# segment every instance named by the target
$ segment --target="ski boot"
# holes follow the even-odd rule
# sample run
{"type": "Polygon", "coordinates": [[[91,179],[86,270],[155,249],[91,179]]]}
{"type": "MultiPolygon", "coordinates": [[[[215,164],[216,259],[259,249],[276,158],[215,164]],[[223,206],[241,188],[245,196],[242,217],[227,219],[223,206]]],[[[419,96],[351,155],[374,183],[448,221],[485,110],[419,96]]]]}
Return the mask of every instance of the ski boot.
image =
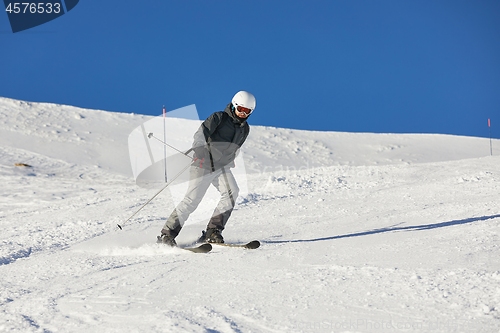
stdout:
{"type": "Polygon", "coordinates": [[[222,231],[221,229],[213,228],[207,228],[206,233],[204,230],[202,233],[202,240],[208,243],[224,243],[224,240],[221,233],[222,231]]]}
{"type": "Polygon", "coordinates": [[[162,229],[161,234],[161,236],[157,236],[157,243],[161,243],[172,247],[177,247],[177,242],[176,244],[175,237],[177,236],[174,236],[172,231],[168,229],[162,229]]]}

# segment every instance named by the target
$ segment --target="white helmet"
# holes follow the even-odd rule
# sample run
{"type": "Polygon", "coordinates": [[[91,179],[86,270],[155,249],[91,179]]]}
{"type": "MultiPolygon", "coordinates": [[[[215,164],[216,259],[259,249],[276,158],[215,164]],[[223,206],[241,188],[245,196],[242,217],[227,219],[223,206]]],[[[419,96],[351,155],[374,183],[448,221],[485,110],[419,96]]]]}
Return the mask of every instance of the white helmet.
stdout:
{"type": "Polygon", "coordinates": [[[238,91],[234,96],[232,100],[232,104],[235,109],[239,106],[245,108],[250,109],[250,113],[248,113],[248,114],[252,113],[256,106],[256,100],[253,94],[250,93],[246,91],[238,91]]]}

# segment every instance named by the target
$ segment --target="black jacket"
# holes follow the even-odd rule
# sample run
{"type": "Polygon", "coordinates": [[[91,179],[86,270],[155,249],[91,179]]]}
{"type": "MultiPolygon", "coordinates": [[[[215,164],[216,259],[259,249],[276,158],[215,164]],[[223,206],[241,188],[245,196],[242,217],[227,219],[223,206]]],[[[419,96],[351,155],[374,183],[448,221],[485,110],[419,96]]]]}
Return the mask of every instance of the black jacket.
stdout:
{"type": "Polygon", "coordinates": [[[221,168],[227,165],[234,166],[234,162],[239,150],[248,136],[249,132],[249,126],[246,120],[237,117],[232,109],[230,102],[223,111],[216,112],[209,116],[202,124],[194,136],[193,150],[195,151],[195,159],[194,164],[213,171],[221,168]]]}

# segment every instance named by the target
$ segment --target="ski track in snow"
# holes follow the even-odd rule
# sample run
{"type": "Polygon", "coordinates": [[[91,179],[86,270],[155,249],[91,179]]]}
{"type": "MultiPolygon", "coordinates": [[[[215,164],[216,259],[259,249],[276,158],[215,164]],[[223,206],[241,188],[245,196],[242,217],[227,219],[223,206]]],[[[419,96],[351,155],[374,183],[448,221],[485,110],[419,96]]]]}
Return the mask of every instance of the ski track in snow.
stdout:
{"type": "MultiPolygon", "coordinates": [[[[147,201],[156,191],[137,187],[130,175],[126,136],[148,117],[0,98],[0,198],[0,224],[2,231],[0,239],[0,331],[43,332],[231,332],[498,332],[500,328],[500,263],[499,259],[500,187],[499,150],[490,158],[487,139],[432,135],[326,133],[254,127],[244,152],[248,173],[249,194],[242,196],[223,236],[229,241],[261,240],[261,249],[249,250],[216,247],[206,256],[164,247],[153,242],[174,205],[167,192],[158,197],[120,231],[115,228],[147,201]],[[33,167],[16,167],[14,163],[26,163],[33,167]]],[[[186,245],[198,236],[209,217],[187,223],[177,241],[186,245]]]]}

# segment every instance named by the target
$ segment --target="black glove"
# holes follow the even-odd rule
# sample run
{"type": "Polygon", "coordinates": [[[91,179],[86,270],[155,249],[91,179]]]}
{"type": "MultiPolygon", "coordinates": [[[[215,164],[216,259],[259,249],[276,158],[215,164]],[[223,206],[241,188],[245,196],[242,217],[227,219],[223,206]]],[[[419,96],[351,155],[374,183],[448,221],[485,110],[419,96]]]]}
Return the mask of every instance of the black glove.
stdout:
{"type": "Polygon", "coordinates": [[[207,146],[200,146],[193,148],[193,149],[195,153],[195,158],[201,160],[206,159],[204,160],[208,159],[209,155],[208,149],[207,146]]]}

